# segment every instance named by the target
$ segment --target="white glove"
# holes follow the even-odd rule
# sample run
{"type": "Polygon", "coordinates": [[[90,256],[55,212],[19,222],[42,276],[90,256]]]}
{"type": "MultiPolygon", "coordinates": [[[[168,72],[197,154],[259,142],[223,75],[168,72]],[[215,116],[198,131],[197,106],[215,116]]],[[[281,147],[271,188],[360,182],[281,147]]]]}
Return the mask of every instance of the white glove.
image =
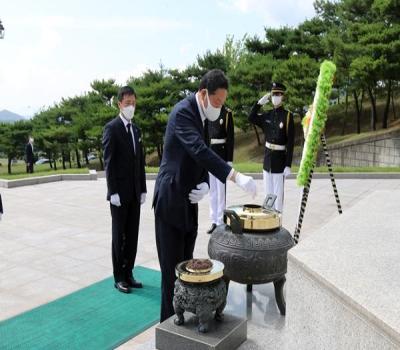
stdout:
{"type": "Polygon", "coordinates": [[[235,179],[236,184],[246,192],[250,194],[251,194],[253,199],[256,197],[257,191],[256,184],[253,178],[249,176],[244,175],[238,172],[237,173],[235,179]]]}
{"type": "Polygon", "coordinates": [[[232,167],[233,166],[233,162],[232,161],[228,161],[227,164],[232,167]]]}
{"type": "Polygon", "coordinates": [[[258,104],[261,105],[265,105],[267,102],[268,104],[268,102],[270,98],[270,93],[267,93],[267,94],[263,96],[263,97],[259,99],[258,104]]]}
{"type": "Polygon", "coordinates": [[[121,205],[120,198],[118,193],[114,194],[113,193],[110,197],[110,203],[115,206],[120,207],[121,205]]]}
{"type": "Polygon", "coordinates": [[[205,182],[201,183],[196,186],[196,189],[194,189],[189,193],[189,197],[190,203],[194,204],[199,202],[209,191],[209,187],[207,183],[205,182]]]}
{"type": "Polygon", "coordinates": [[[145,203],[146,199],[146,193],[141,193],[140,203],[141,205],[145,203]]]}
{"type": "Polygon", "coordinates": [[[289,167],[285,167],[283,173],[283,174],[285,178],[291,174],[291,168],[289,167]]]}

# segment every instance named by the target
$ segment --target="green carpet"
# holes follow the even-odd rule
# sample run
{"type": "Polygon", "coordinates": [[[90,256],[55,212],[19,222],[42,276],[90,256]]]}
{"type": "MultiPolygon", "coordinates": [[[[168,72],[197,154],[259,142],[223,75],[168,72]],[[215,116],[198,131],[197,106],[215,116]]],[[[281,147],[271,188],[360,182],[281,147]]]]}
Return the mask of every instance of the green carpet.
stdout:
{"type": "Polygon", "coordinates": [[[24,350],[47,349],[51,350],[62,349],[112,349],[145,330],[159,321],[160,307],[160,272],[139,266],[134,271],[135,278],[143,283],[144,289],[134,289],[132,294],[124,294],[117,291],[113,285],[113,278],[106,279],[61,298],[4,321],[0,322],[0,349],[9,350],[19,349],[24,350]]]}

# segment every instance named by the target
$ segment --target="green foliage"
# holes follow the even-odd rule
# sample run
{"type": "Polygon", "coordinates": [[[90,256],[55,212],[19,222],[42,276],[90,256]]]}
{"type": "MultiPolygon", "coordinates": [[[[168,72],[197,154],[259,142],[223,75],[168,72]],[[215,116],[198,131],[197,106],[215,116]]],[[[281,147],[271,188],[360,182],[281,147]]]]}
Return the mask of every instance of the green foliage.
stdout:
{"type": "Polygon", "coordinates": [[[312,94],[315,88],[316,78],[318,71],[318,63],[307,55],[295,55],[279,64],[279,65],[274,72],[273,76],[273,80],[282,82],[287,86],[287,90],[286,94],[287,98],[287,102],[286,106],[291,110],[301,116],[304,114],[304,107],[309,105],[313,98],[312,94]]]}
{"type": "Polygon", "coordinates": [[[240,128],[246,130],[249,126],[247,119],[252,105],[264,94],[270,89],[273,74],[277,62],[273,59],[272,55],[263,55],[259,53],[254,54],[248,53],[242,55],[235,69],[231,71],[229,75],[230,81],[230,91],[228,96],[227,105],[234,111],[235,125],[240,128]]]}
{"type": "Polygon", "coordinates": [[[32,131],[32,126],[30,121],[18,121],[12,124],[8,123],[0,123],[0,153],[6,155],[8,162],[8,173],[11,174],[11,166],[13,158],[20,158],[24,157],[25,149],[25,145],[27,144],[29,135],[31,135],[32,131]]]}

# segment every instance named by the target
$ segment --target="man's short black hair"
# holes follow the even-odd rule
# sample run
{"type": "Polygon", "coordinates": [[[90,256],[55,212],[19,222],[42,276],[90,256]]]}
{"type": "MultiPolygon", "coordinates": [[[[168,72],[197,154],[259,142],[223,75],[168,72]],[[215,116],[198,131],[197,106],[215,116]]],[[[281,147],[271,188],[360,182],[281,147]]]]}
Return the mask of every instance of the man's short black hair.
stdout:
{"type": "Polygon", "coordinates": [[[219,69],[213,69],[209,71],[202,77],[199,87],[199,90],[206,89],[207,89],[209,94],[214,94],[217,89],[224,89],[228,90],[228,86],[229,86],[228,80],[223,71],[219,69]]]}
{"type": "Polygon", "coordinates": [[[124,86],[119,89],[117,97],[119,102],[123,102],[122,101],[125,95],[129,96],[134,95],[136,99],[136,96],[137,98],[135,91],[132,87],[128,86],[124,86]]]}

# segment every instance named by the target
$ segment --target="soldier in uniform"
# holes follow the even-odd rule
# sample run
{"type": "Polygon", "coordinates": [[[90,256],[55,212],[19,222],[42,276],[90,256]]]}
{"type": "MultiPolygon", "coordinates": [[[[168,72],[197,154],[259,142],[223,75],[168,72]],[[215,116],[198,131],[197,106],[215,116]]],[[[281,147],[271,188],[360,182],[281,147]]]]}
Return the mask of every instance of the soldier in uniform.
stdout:
{"type": "Polygon", "coordinates": [[[265,153],[263,167],[263,174],[265,195],[270,194],[274,194],[278,197],[275,202],[275,209],[281,212],[283,208],[284,180],[291,172],[291,167],[294,144],[294,125],[293,116],[291,112],[284,109],[282,105],[286,88],[282,83],[272,83],[271,92],[263,96],[253,107],[248,118],[250,122],[258,126],[263,129],[265,137],[265,153]],[[274,108],[264,113],[259,113],[262,106],[267,103],[271,99],[274,108]]]}
{"type": "MultiPolygon", "coordinates": [[[[234,128],[232,112],[231,110],[224,106],[221,108],[221,113],[217,120],[212,122],[208,121],[208,133],[210,140],[210,148],[231,166],[233,161],[234,137],[234,128]]],[[[209,180],[210,188],[209,192],[210,198],[210,216],[212,224],[207,233],[211,234],[217,226],[223,223],[223,212],[226,206],[226,185],[220,181],[213,175],[209,172],[209,180]]]]}

